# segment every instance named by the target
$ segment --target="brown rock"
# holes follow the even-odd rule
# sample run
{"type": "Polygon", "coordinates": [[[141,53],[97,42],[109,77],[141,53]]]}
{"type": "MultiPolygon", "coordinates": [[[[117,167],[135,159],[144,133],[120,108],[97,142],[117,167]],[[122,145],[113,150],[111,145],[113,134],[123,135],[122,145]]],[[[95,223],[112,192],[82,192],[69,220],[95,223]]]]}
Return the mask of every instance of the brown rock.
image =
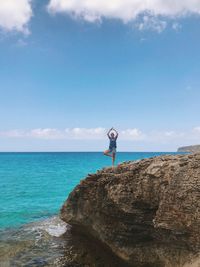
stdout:
{"type": "Polygon", "coordinates": [[[199,153],[200,151],[200,145],[194,145],[192,146],[187,146],[178,148],[178,152],[184,152],[195,153],[199,153]]]}
{"type": "Polygon", "coordinates": [[[132,266],[163,266],[170,267],[187,266],[187,262],[200,250],[200,155],[188,155],[164,156],[138,161],[120,164],[115,168],[106,168],[96,174],[89,176],[78,185],[70,195],[68,199],[64,204],[61,210],[61,218],[69,224],[90,236],[92,236],[99,240],[108,247],[119,257],[132,266]]]}

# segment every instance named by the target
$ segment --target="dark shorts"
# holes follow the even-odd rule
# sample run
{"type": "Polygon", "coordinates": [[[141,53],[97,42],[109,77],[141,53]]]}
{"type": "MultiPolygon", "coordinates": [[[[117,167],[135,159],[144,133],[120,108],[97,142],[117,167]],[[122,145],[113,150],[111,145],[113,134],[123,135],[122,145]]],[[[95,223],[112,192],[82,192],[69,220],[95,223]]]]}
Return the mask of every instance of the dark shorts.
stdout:
{"type": "Polygon", "coordinates": [[[109,153],[114,153],[112,154],[116,153],[116,148],[115,147],[111,147],[107,150],[109,150],[109,153]]]}

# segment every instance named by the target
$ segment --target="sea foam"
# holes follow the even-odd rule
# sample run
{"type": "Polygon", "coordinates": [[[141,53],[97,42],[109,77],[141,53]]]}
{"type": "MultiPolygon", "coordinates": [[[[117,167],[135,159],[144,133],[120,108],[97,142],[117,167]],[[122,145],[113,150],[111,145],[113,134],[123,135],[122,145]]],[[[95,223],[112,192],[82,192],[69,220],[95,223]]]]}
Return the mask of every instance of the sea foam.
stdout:
{"type": "Polygon", "coordinates": [[[63,235],[70,227],[68,224],[61,220],[58,216],[54,216],[54,217],[49,218],[39,222],[35,222],[35,223],[29,225],[29,230],[36,231],[44,231],[50,235],[55,237],[59,237],[63,235]]]}

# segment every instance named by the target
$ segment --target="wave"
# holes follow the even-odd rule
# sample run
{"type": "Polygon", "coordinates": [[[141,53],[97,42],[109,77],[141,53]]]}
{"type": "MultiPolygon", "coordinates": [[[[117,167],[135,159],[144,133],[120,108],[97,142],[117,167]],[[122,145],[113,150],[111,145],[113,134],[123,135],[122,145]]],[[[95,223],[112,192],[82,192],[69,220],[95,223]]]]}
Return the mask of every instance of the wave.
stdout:
{"type": "Polygon", "coordinates": [[[49,218],[41,221],[32,223],[25,226],[24,229],[24,230],[29,231],[35,231],[40,232],[42,233],[44,231],[50,235],[55,237],[59,237],[63,235],[69,228],[70,230],[70,226],[59,218],[58,216],[54,216],[54,217],[49,218]]]}

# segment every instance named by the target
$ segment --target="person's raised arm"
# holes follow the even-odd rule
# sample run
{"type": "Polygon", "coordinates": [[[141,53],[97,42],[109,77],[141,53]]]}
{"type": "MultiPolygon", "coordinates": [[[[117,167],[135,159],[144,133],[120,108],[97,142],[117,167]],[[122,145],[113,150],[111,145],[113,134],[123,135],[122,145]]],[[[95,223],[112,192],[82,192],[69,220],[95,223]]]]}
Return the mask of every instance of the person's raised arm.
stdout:
{"type": "Polygon", "coordinates": [[[118,133],[116,129],[112,128],[115,132],[116,133],[116,137],[115,138],[117,139],[119,134],[118,133]]]}
{"type": "Polygon", "coordinates": [[[108,131],[107,135],[110,140],[111,136],[110,138],[110,132],[114,129],[112,128],[108,131]]]}

